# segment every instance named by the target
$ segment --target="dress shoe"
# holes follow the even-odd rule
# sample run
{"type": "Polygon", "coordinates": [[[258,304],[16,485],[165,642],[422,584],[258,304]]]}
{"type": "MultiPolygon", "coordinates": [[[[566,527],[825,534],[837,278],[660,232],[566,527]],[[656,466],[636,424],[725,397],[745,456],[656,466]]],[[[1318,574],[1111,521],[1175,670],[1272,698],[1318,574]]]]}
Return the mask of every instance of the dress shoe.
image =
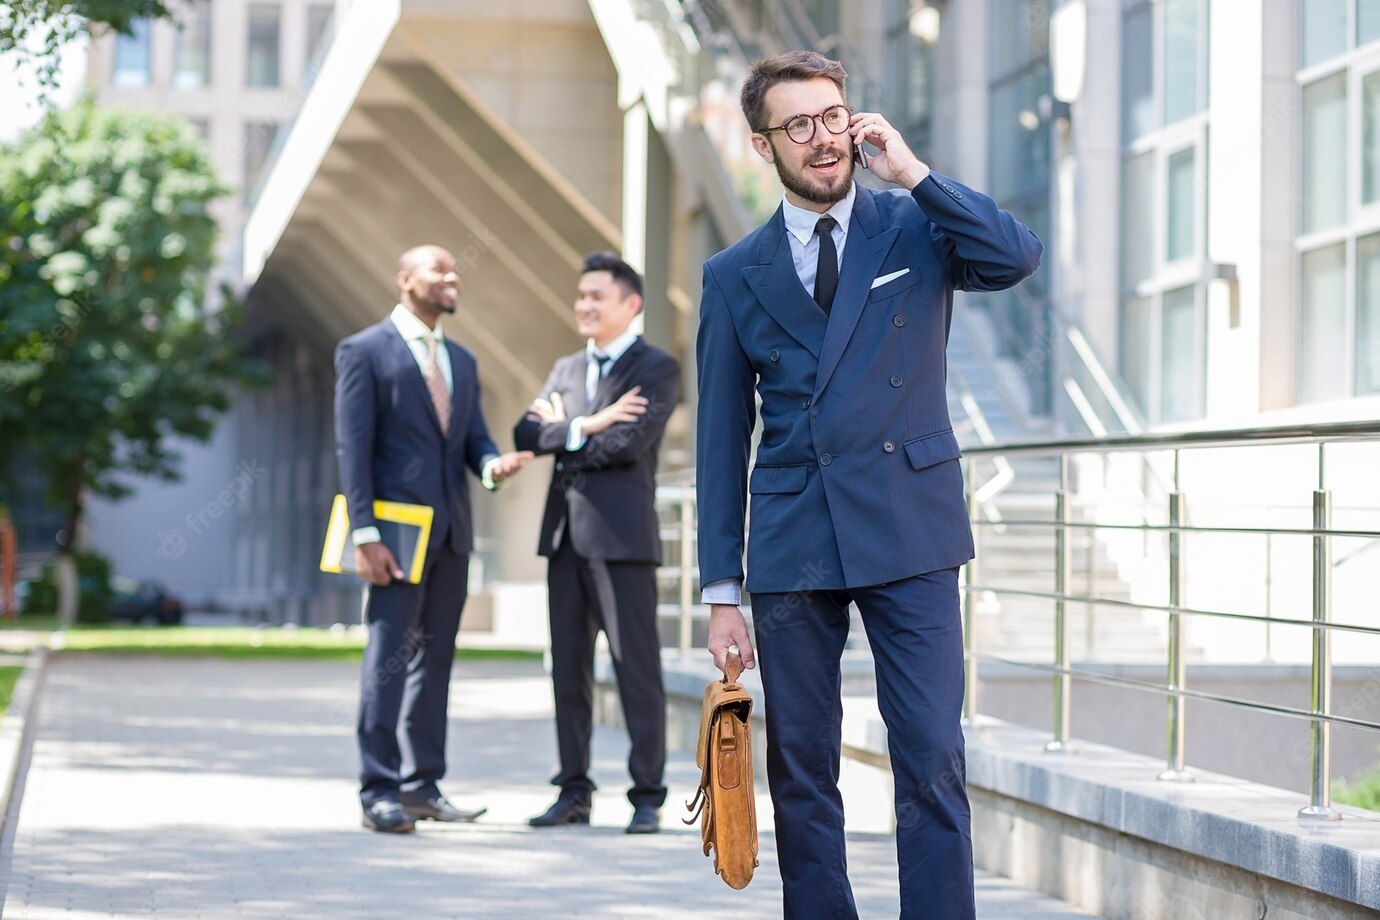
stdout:
{"type": "Polygon", "coordinates": [[[659,809],[649,805],[635,806],[634,815],[625,832],[629,834],[648,834],[660,832],[660,822],[659,809]]]}
{"type": "Polygon", "coordinates": [[[568,794],[562,793],[551,807],[541,815],[528,820],[529,825],[535,827],[544,827],[564,825],[588,825],[590,820],[591,800],[587,794],[568,794]]]}
{"type": "Polygon", "coordinates": [[[414,821],[404,810],[399,801],[384,799],[375,802],[364,808],[361,824],[365,827],[377,831],[395,833],[409,833],[414,831],[414,821]]]}
{"type": "Polygon", "coordinates": [[[451,803],[442,795],[438,793],[424,798],[414,798],[404,795],[402,802],[402,807],[408,817],[418,820],[429,820],[441,822],[471,823],[487,812],[487,808],[481,807],[471,810],[461,810],[451,803]]]}

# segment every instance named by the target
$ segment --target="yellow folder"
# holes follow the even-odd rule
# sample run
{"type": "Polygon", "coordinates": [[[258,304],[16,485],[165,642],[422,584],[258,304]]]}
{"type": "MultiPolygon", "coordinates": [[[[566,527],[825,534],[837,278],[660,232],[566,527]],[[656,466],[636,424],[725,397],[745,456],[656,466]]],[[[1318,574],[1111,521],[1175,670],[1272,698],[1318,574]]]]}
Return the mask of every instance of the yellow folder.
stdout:
{"type": "MultiPolygon", "coordinates": [[[[406,581],[417,585],[421,580],[435,510],[429,506],[379,500],[374,502],[374,512],[382,539],[406,573],[406,581]]],[[[347,503],[344,494],[337,494],[332,505],[320,565],[322,571],[334,573],[356,572],[347,503]]]]}

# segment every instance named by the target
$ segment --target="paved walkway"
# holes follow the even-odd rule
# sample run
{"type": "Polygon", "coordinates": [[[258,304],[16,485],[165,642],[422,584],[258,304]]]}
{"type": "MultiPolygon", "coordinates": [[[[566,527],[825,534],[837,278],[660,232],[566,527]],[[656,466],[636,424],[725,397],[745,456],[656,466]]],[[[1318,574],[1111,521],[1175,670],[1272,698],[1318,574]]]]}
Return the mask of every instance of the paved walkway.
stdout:
{"type": "MultiPolygon", "coordinates": [[[[126,917],[211,918],[380,918],[403,915],[433,918],[621,918],[780,917],[780,897],[771,834],[763,834],[763,864],[746,892],[734,892],[714,879],[694,829],[680,826],[678,808],[695,781],[693,762],[673,754],[664,834],[636,839],[621,833],[631,811],[621,794],[626,741],[614,730],[598,730],[595,775],[606,783],[595,803],[593,827],[534,832],[523,822],[548,804],[554,749],[548,680],[535,664],[463,664],[453,687],[449,795],[461,805],[487,804],[490,813],[473,826],[422,825],[414,836],[375,835],[358,827],[352,734],[357,667],[349,663],[68,657],[52,661],[41,702],[38,731],[8,871],[4,916],[33,920],[126,917]]],[[[851,836],[850,859],[862,918],[897,916],[894,840],[888,836],[851,836]]],[[[1064,920],[1088,916],[987,875],[979,879],[979,917],[1064,920]]]]}

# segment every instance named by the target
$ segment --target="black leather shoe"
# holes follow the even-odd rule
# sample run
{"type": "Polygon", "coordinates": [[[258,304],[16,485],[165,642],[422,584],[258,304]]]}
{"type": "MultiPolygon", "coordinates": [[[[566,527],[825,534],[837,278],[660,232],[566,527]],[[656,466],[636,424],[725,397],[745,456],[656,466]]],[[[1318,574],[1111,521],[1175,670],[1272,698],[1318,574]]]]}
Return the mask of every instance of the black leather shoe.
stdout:
{"type": "Polygon", "coordinates": [[[542,815],[529,819],[529,825],[535,827],[546,827],[564,825],[589,825],[591,809],[591,798],[586,794],[570,794],[562,793],[554,804],[542,815]]]}
{"type": "Polygon", "coordinates": [[[650,834],[659,832],[660,824],[659,809],[649,805],[636,806],[633,817],[626,829],[627,834],[650,834]]]}
{"type": "Polygon", "coordinates": [[[387,799],[374,802],[365,808],[362,817],[362,826],[379,832],[402,833],[409,833],[414,831],[415,824],[413,819],[407,815],[400,803],[394,800],[387,799]]]}
{"type": "Polygon", "coordinates": [[[403,796],[402,807],[408,817],[418,820],[429,820],[441,822],[471,823],[487,812],[487,808],[481,807],[471,810],[460,810],[439,793],[423,799],[415,799],[403,796]]]}

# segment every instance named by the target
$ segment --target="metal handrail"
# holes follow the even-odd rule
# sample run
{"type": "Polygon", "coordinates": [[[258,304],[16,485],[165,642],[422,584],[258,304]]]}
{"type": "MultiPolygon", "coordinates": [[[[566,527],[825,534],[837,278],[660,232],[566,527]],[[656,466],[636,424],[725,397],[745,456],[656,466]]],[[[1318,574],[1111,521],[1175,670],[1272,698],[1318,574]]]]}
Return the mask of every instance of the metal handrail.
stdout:
{"type": "MultiPolygon", "coordinates": [[[[1338,537],[1378,540],[1380,531],[1335,528],[1332,523],[1332,494],[1327,485],[1327,446],[1345,442],[1380,442],[1380,422],[1364,421],[1254,427],[985,445],[967,449],[970,519],[979,545],[984,531],[973,497],[977,458],[989,456],[1058,456],[1061,474],[1054,521],[1006,521],[1003,526],[1051,528],[1056,534],[1055,591],[1037,591],[982,584],[971,564],[964,581],[966,672],[970,698],[976,695],[978,662],[995,660],[1053,675],[1054,733],[1047,749],[1068,752],[1071,680],[1075,678],[1163,692],[1169,705],[1167,767],[1159,776],[1164,781],[1192,781],[1185,764],[1185,700],[1196,699],[1244,707],[1256,711],[1309,719],[1311,756],[1309,804],[1298,812],[1303,819],[1336,820],[1342,816],[1330,803],[1331,727],[1334,723],[1380,731],[1380,723],[1331,713],[1332,680],[1331,635],[1337,631],[1380,636],[1380,628],[1354,623],[1337,623],[1332,620],[1333,540],[1338,537]],[[1181,460],[1184,452],[1206,449],[1302,445],[1317,448],[1317,485],[1312,494],[1312,528],[1200,526],[1187,524],[1187,499],[1181,487],[1181,460]],[[1186,569],[1184,537],[1190,533],[1235,534],[1305,536],[1312,539],[1312,612],[1309,620],[1274,617],[1267,598],[1265,615],[1189,607],[1185,601],[1186,569]],[[1185,615],[1265,624],[1267,633],[1277,624],[1309,627],[1312,634],[1311,705],[1305,710],[1187,689],[1182,627],[1185,615]],[[1072,520],[1070,510],[1073,494],[1068,474],[1072,457],[1082,454],[1148,453],[1156,450],[1173,453],[1173,479],[1167,494],[1169,524],[1115,524],[1072,520]],[[1067,608],[1070,603],[1166,613],[1169,627],[1166,684],[1154,685],[1101,675],[1068,666],[1067,608]],[[1164,533],[1169,539],[1169,603],[1151,604],[1069,593],[1067,573],[1071,562],[1067,534],[1074,531],[1164,533]],[[976,646],[976,597],[982,593],[1049,600],[1055,603],[1054,664],[1014,661],[982,653],[976,646]]],[[[965,714],[971,723],[977,714],[976,703],[965,700],[965,714]]]]}
{"type": "MultiPolygon", "coordinates": [[[[1020,589],[983,582],[976,559],[965,567],[962,603],[965,633],[965,719],[970,726],[978,725],[977,683],[979,664],[998,663],[1049,675],[1053,681],[1054,715],[1049,751],[1071,753],[1073,679],[1163,694],[1168,708],[1168,751],[1162,781],[1192,782],[1193,776],[1186,766],[1186,700],[1199,700],[1309,721],[1311,756],[1309,804],[1299,811],[1304,819],[1336,820],[1342,816],[1330,803],[1331,728],[1334,724],[1380,732],[1380,722],[1332,712],[1331,636],[1335,633],[1380,636],[1380,627],[1351,622],[1335,622],[1332,617],[1333,539],[1341,538],[1380,541],[1380,532],[1332,525],[1332,495],[1327,487],[1326,446],[1343,442],[1380,442],[1380,422],[1327,423],[1132,435],[1101,439],[1064,439],[967,447],[969,513],[978,547],[989,527],[975,493],[982,483],[972,469],[978,457],[1054,454],[1061,461],[1054,521],[1006,520],[1003,525],[1048,528],[1055,532],[1055,591],[1020,589]],[[1181,453],[1198,449],[1300,445],[1314,446],[1319,452],[1317,486],[1312,495],[1312,528],[1203,526],[1187,523],[1187,499],[1181,487],[1181,453]],[[1313,609],[1310,618],[1274,616],[1267,596],[1264,614],[1189,606],[1185,596],[1187,564],[1184,538],[1190,534],[1241,534],[1311,538],[1312,544],[1313,609]],[[1264,625],[1267,635],[1276,626],[1305,627],[1312,632],[1311,699],[1307,709],[1251,700],[1189,688],[1183,627],[1187,616],[1264,625]],[[1078,454],[1168,450],[1174,454],[1168,524],[1106,524],[1072,520],[1071,459],[1078,454]],[[1068,611],[1074,604],[1167,615],[1169,638],[1166,681],[1157,684],[1070,666],[1068,611]],[[1072,534],[1081,530],[1092,533],[1137,531],[1167,535],[1170,543],[1168,603],[1146,603],[1071,591],[1072,534]],[[1050,600],[1055,606],[1054,663],[1015,660],[981,651],[977,645],[978,597],[988,595],[1050,600]]],[[[680,580],[681,648],[688,652],[695,607],[693,594],[698,568],[693,563],[695,489],[692,469],[659,476],[659,504],[679,504],[680,565],[673,575],[680,580]]]]}
{"type": "Polygon", "coordinates": [[[1119,435],[1098,439],[1053,439],[978,446],[964,449],[965,455],[1011,454],[1046,455],[1065,453],[1108,453],[1179,448],[1204,449],[1271,444],[1275,445],[1332,443],[1380,438],[1380,421],[1346,421],[1340,422],[1251,427],[1232,429],[1212,429],[1132,435],[1119,435]]]}

